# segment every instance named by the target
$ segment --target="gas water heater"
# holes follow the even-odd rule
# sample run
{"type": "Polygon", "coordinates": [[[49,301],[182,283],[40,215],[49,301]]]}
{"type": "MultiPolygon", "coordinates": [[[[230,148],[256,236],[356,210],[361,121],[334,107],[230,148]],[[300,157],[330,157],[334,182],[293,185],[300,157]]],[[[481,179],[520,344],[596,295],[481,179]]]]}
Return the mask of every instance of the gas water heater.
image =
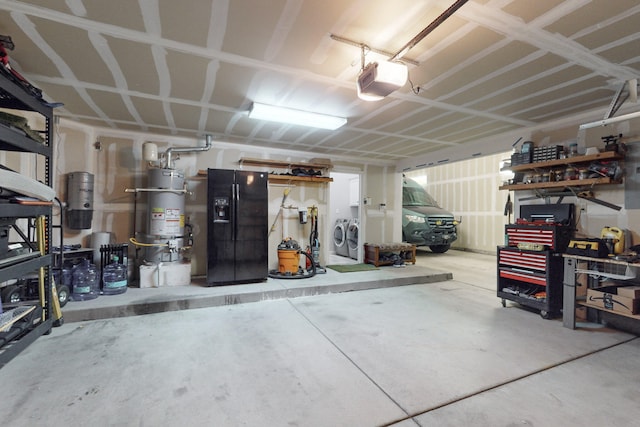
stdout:
{"type": "Polygon", "coordinates": [[[138,193],[145,193],[147,197],[147,207],[142,231],[136,230],[135,236],[129,240],[136,246],[137,260],[139,271],[140,287],[149,287],[187,285],[191,283],[191,268],[190,257],[184,255],[190,247],[190,228],[185,219],[185,195],[189,193],[185,181],[184,172],[174,167],[173,153],[208,151],[211,147],[211,136],[207,134],[205,147],[175,147],[167,149],[163,155],[158,156],[156,144],[148,143],[143,144],[143,157],[148,165],[148,184],[146,188],[127,189],[126,192],[136,192],[136,206],[138,193]]]}
{"type": "Polygon", "coordinates": [[[151,245],[146,247],[145,261],[155,263],[180,261],[180,250],[184,247],[185,214],[184,210],[185,204],[185,195],[187,191],[184,180],[184,173],[180,170],[164,168],[153,168],[148,170],[148,186],[147,213],[146,218],[147,230],[143,237],[144,243],[151,245]]]}

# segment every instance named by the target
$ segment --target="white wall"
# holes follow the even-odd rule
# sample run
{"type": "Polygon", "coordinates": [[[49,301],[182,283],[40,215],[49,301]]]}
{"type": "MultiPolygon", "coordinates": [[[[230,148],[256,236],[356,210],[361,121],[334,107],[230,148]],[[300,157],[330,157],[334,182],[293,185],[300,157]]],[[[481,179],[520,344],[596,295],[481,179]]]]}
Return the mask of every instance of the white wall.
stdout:
{"type": "MultiPolygon", "coordinates": [[[[157,143],[160,154],[170,147],[191,147],[204,145],[204,137],[199,140],[96,128],[62,120],[56,131],[54,151],[55,188],[61,200],[66,202],[66,173],[84,170],[95,175],[93,228],[86,230],[65,229],[65,243],[79,243],[89,248],[91,233],[101,231],[113,232],[114,242],[127,242],[135,231],[143,231],[146,220],[145,195],[138,196],[138,203],[134,203],[136,195],[124,192],[126,188],[145,188],[147,167],[142,160],[142,144],[147,141],[157,143]],[[99,141],[99,150],[94,144],[99,141]],[[134,208],[137,212],[134,220],[134,208]]],[[[198,171],[213,168],[258,170],[270,172],[274,168],[241,166],[238,162],[240,158],[264,158],[306,163],[316,156],[308,153],[266,149],[246,145],[226,143],[214,140],[212,149],[206,152],[181,154],[175,166],[184,171],[191,195],[186,197],[185,209],[188,220],[193,226],[194,242],[192,262],[192,275],[203,275],[206,271],[206,181],[198,175],[198,171]]],[[[281,219],[277,221],[269,239],[269,268],[277,268],[277,246],[283,237],[290,237],[298,241],[303,248],[308,244],[311,224],[301,225],[298,219],[298,207],[317,206],[319,211],[319,228],[321,244],[321,264],[325,264],[332,246],[332,224],[329,219],[329,184],[294,182],[290,185],[269,183],[269,225],[273,223],[280,209],[284,188],[290,188],[281,219]]],[[[395,203],[394,180],[385,176],[395,174],[394,165],[367,164],[362,161],[331,158],[336,170],[343,170],[362,175],[363,182],[370,182],[367,195],[377,203],[395,203]]],[[[367,235],[366,224],[371,221],[375,230],[370,234],[382,241],[392,241],[394,232],[393,215],[376,210],[370,215],[363,210],[360,235],[362,243],[367,235]]]]}
{"type": "MultiPolygon", "coordinates": [[[[53,185],[62,201],[66,201],[66,173],[84,170],[95,175],[95,209],[92,230],[65,230],[65,243],[80,243],[90,247],[89,236],[96,231],[111,231],[116,242],[126,242],[144,221],[144,205],[140,206],[134,222],[134,195],[123,192],[127,188],[145,187],[146,181],[146,167],[141,159],[142,144],[147,141],[157,142],[161,152],[172,146],[187,146],[202,145],[204,140],[119,131],[82,125],[71,121],[61,120],[54,135],[53,171],[55,178],[53,185]]],[[[429,180],[429,190],[444,207],[463,219],[459,240],[454,246],[473,250],[495,251],[495,246],[503,242],[504,206],[508,192],[497,190],[502,178],[498,175],[499,161],[505,157],[505,151],[498,152],[485,140],[490,155],[476,156],[473,147],[465,148],[466,161],[452,162],[426,169],[429,180]]],[[[361,205],[361,243],[399,241],[401,237],[401,165],[425,159],[407,160],[396,165],[369,163],[364,160],[334,158],[335,170],[361,174],[362,199],[371,198],[371,205],[361,205]]],[[[187,214],[194,226],[195,243],[192,273],[196,275],[204,274],[206,265],[206,196],[204,180],[196,177],[198,170],[209,168],[239,168],[238,159],[245,157],[298,161],[308,161],[314,156],[309,153],[267,149],[245,145],[214,141],[214,147],[209,152],[198,154],[183,154],[177,164],[184,171],[193,194],[186,199],[187,214]]],[[[626,168],[625,184],[593,188],[597,198],[622,206],[619,212],[590,202],[568,198],[563,201],[576,203],[578,210],[578,235],[598,236],[603,226],[615,226],[630,230],[633,243],[639,243],[640,209],[625,207],[625,201],[640,197],[640,165],[626,168]]],[[[547,130],[532,131],[529,139],[543,145],[577,141],[582,149],[592,146],[602,146],[601,136],[622,133],[630,146],[638,148],[640,137],[640,120],[636,119],[611,126],[580,131],[574,122],[547,130]]],[[[292,189],[287,205],[319,206],[322,249],[321,262],[328,256],[332,230],[328,208],[329,196],[327,185],[296,185],[292,189]]],[[[270,238],[270,262],[275,269],[277,243],[282,236],[295,238],[303,242],[308,241],[309,229],[299,226],[296,209],[285,212],[283,225],[270,238]]],[[[18,153],[0,153],[3,164],[41,180],[43,164],[32,156],[18,153]]],[[[270,185],[269,219],[271,223],[279,210],[283,189],[280,185],[270,185]]],[[[527,196],[526,191],[511,195],[518,213],[519,199],[527,196]]],[[[509,146],[502,137],[499,147],[509,146]]],[[[414,174],[411,165],[406,172],[414,174]]],[[[53,243],[58,244],[55,233],[53,243]]],[[[544,203],[540,200],[528,203],[544,203]]]]}

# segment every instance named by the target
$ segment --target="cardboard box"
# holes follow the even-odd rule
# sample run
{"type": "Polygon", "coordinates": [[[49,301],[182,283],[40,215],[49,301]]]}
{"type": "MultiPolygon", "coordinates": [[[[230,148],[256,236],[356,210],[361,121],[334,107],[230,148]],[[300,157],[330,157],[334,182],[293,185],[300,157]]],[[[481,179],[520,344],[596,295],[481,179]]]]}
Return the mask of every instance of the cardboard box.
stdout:
{"type": "Polygon", "coordinates": [[[625,314],[635,314],[639,312],[640,299],[630,298],[619,294],[618,292],[621,287],[613,286],[603,287],[593,289],[588,289],[586,302],[590,305],[625,314]]]}
{"type": "Polygon", "coordinates": [[[640,297],[640,286],[622,286],[618,288],[618,295],[634,299],[639,299],[640,297]]]}

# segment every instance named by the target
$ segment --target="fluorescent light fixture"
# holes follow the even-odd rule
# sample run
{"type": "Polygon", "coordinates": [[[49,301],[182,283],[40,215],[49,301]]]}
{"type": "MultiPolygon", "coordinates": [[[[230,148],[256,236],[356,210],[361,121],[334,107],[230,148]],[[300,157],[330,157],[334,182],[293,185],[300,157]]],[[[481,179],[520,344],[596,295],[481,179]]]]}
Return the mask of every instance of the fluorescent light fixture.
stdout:
{"type": "Polygon", "coordinates": [[[334,130],[342,126],[348,122],[346,118],[298,110],[258,103],[254,102],[249,112],[249,117],[254,119],[265,120],[283,123],[334,130]]]}
{"type": "Polygon", "coordinates": [[[631,113],[624,115],[596,121],[580,125],[579,128],[581,130],[598,127],[600,126],[604,126],[615,123],[640,117],[640,111],[638,112],[631,113]]]}
{"type": "Polygon", "coordinates": [[[358,97],[364,100],[371,101],[379,100],[385,97],[394,91],[404,86],[408,78],[408,70],[406,65],[398,62],[383,61],[379,63],[377,62],[370,63],[363,68],[357,79],[357,89],[358,97]]]}

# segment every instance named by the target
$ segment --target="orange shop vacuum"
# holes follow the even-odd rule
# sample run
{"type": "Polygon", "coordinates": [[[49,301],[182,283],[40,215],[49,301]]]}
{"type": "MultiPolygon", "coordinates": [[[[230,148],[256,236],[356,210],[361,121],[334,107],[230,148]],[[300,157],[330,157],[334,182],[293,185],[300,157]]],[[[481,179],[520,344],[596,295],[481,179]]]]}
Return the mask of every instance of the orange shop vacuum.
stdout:
{"type": "Polygon", "coordinates": [[[286,238],[279,244],[277,249],[278,255],[278,269],[269,271],[269,277],[273,278],[294,279],[300,279],[313,277],[316,273],[316,267],[310,255],[302,251],[297,241],[296,241],[291,238],[286,238]],[[310,262],[311,269],[303,269],[300,265],[300,254],[301,254],[310,259],[311,263],[310,262]]]}

